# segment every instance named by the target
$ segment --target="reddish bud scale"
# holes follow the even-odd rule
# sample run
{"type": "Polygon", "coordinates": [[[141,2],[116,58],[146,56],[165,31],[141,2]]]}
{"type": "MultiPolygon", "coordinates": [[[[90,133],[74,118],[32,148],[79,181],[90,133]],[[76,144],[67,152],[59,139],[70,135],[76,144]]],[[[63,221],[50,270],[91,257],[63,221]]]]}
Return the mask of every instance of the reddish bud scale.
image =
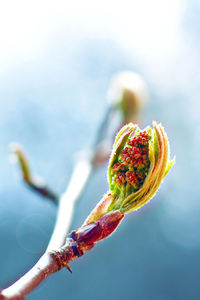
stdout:
{"type": "Polygon", "coordinates": [[[102,234],[102,229],[99,224],[99,222],[93,222],[89,224],[80,228],[76,233],[76,239],[78,243],[90,244],[94,244],[95,242],[101,238],[102,234]]]}
{"type": "Polygon", "coordinates": [[[78,246],[80,244],[91,245],[100,240],[109,236],[117,227],[125,215],[119,211],[115,211],[109,213],[105,215],[96,222],[93,222],[80,228],[77,232],[73,233],[75,234],[74,238],[77,242],[78,246]]]}
{"type": "Polygon", "coordinates": [[[122,220],[124,216],[124,214],[119,211],[113,211],[115,212],[111,212],[102,217],[98,222],[102,230],[102,234],[101,239],[108,237],[109,235],[113,233],[122,220]]]}
{"type": "Polygon", "coordinates": [[[96,242],[109,236],[117,227],[120,223],[124,216],[124,214],[119,211],[115,211],[107,214],[102,217],[96,222],[89,223],[88,225],[84,225],[77,231],[72,231],[68,237],[66,241],[66,245],[56,251],[51,251],[50,254],[51,258],[52,258],[57,266],[57,270],[59,270],[63,267],[67,267],[71,273],[71,270],[68,263],[81,256],[87,251],[93,248],[96,242]]]}
{"type": "Polygon", "coordinates": [[[119,157],[119,161],[113,165],[112,170],[113,180],[113,184],[117,183],[121,186],[127,183],[131,184],[134,190],[138,190],[143,183],[150,165],[148,156],[149,152],[149,143],[150,137],[146,131],[142,131],[144,132],[140,132],[128,141],[127,145],[122,151],[119,157]]]}

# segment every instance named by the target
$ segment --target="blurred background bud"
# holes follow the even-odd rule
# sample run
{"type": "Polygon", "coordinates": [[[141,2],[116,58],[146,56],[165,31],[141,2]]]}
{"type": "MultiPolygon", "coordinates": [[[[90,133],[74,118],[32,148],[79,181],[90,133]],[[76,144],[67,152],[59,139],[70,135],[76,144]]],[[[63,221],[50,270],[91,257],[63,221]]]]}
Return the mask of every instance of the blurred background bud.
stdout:
{"type": "Polygon", "coordinates": [[[147,87],[142,77],[138,74],[134,72],[128,71],[123,71],[125,72],[120,72],[115,75],[111,81],[110,87],[108,91],[108,100],[111,105],[121,110],[123,121],[123,123],[128,123],[128,122],[137,120],[140,113],[143,110],[147,103],[148,97],[148,92],[147,87]]]}

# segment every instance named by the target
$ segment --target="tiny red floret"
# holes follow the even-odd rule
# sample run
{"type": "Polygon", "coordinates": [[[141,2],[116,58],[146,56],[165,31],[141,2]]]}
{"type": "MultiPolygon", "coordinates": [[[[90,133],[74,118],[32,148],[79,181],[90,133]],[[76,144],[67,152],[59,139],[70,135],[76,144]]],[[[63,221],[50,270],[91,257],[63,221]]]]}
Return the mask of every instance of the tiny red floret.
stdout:
{"type": "Polygon", "coordinates": [[[146,131],[137,133],[134,137],[129,139],[126,147],[122,151],[119,157],[119,161],[113,165],[112,170],[113,179],[113,183],[117,183],[121,186],[128,183],[136,190],[140,188],[144,181],[150,164],[148,156],[149,154],[149,143],[150,137],[146,131]]]}

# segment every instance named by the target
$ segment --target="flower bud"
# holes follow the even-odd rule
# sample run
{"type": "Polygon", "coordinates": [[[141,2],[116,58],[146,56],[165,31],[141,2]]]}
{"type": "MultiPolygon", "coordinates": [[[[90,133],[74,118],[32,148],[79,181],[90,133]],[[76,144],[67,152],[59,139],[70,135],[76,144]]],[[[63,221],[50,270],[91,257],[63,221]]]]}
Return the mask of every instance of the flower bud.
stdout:
{"type": "Polygon", "coordinates": [[[123,218],[125,213],[135,210],[145,204],[151,199],[158,189],[163,179],[171,168],[175,160],[169,160],[169,145],[166,133],[161,125],[153,121],[153,129],[149,127],[142,131],[137,125],[130,123],[122,127],[115,140],[110,159],[108,170],[109,190],[93,210],[87,218],[79,231],[79,241],[86,240],[92,243],[105,237],[111,234],[119,224],[123,218]]]}
{"type": "Polygon", "coordinates": [[[169,146],[167,136],[161,124],[153,123],[153,130],[149,126],[144,130],[140,130],[138,126],[130,123],[122,128],[116,138],[110,160],[108,171],[108,175],[110,191],[114,196],[110,205],[109,206],[107,211],[115,210],[119,210],[124,213],[135,210],[147,203],[157,191],[163,179],[166,175],[173,164],[175,160],[169,161],[169,146]]]}
{"type": "Polygon", "coordinates": [[[112,106],[114,106],[120,109],[122,113],[123,117],[123,122],[125,123],[129,122],[138,117],[139,112],[143,109],[147,101],[148,97],[147,88],[145,82],[139,74],[129,71],[124,71],[126,72],[121,72],[116,75],[111,82],[111,84],[108,93],[108,99],[112,106]]]}

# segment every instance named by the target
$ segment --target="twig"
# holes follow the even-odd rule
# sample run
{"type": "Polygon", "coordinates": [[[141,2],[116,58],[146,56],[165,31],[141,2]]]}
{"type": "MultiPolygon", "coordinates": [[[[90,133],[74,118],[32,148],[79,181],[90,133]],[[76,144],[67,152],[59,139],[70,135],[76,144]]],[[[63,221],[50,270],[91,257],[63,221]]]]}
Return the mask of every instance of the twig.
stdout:
{"type": "Polygon", "coordinates": [[[97,132],[95,141],[94,146],[92,152],[85,152],[83,158],[79,160],[76,164],[69,184],[64,194],[60,199],[56,222],[53,233],[46,251],[54,250],[57,249],[63,245],[67,236],[74,212],[75,205],[80,197],[82,192],[88,181],[91,174],[96,166],[96,156],[98,152],[98,146],[100,142],[104,139],[109,122],[112,111],[112,107],[109,107],[101,123],[97,132]]]}
{"type": "Polygon", "coordinates": [[[57,205],[58,201],[58,196],[47,186],[43,180],[39,179],[35,176],[33,176],[30,169],[30,165],[28,161],[27,156],[20,144],[16,143],[12,143],[10,146],[12,152],[15,154],[20,166],[22,176],[24,181],[30,189],[31,189],[39,194],[39,195],[44,197],[50,200],[57,205]]]}
{"type": "Polygon", "coordinates": [[[0,300],[8,299],[11,300],[23,300],[27,294],[28,294],[35,288],[45,279],[51,274],[57,271],[58,270],[58,266],[57,265],[51,256],[47,253],[45,253],[40,259],[34,267],[22,277],[12,285],[6,289],[3,290],[0,295],[0,300]]]}
{"type": "Polygon", "coordinates": [[[74,170],[69,184],[65,192],[61,198],[59,202],[57,217],[53,233],[46,251],[54,250],[57,249],[63,245],[66,239],[67,233],[69,232],[69,228],[71,223],[74,212],[75,205],[79,198],[85,186],[94,167],[90,159],[85,159],[79,161],[76,165],[74,170]]]}
{"type": "MultiPolygon", "coordinates": [[[[30,271],[29,271],[22,277],[12,285],[0,293],[0,300],[22,300],[34,289],[44,280],[50,275],[60,270],[61,268],[66,267],[69,269],[68,263],[76,259],[81,256],[87,251],[94,247],[95,243],[102,239],[103,239],[110,235],[116,228],[124,217],[124,214],[118,211],[109,214],[103,217],[97,221],[81,227],[78,231],[73,231],[67,239],[65,246],[56,251],[46,252],[30,271]]],[[[109,199],[109,193],[108,196],[109,199]]]]}
{"type": "MultiPolygon", "coordinates": [[[[104,136],[108,122],[111,110],[109,109],[103,121],[97,134],[95,143],[97,144],[94,148],[93,153],[82,159],[77,163],[74,170],[69,184],[65,192],[58,202],[59,204],[56,222],[53,233],[48,246],[44,254],[30,271],[28,272],[15,283],[6,289],[4,289],[0,295],[0,299],[4,299],[21,300],[35,288],[45,279],[51,274],[59,270],[61,267],[60,262],[58,265],[58,256],[50,254],[50,251],[61,248],[60,247],[65,243],[73,215],[76,202],[79,198],[88,180],[91,173],[95,167],[95,156],[98,150],[97,146],[104,136]]],[[[12,150],[17,154],[20,164],[24,180],[31,187],[33,187],[30,172],[26,157],[21,147],[15,144],[12,150]]],[[[70,269],[67,263],[65,265],[70,271],[70,269]]]]}
{"type": "Polygon", "coordinates": [[[82,191],[88,180],[92,170],[92,164],[90,160],[85,159],[77,163],[75,168],[70,182],[68,187],[59,202],[56,224],[51,238],[48,246],[44,254],[35,265],[35,266],[16,282],[12,285],[6,289],[1,292],[0,296],[0,300],[6,299],[13,300],[21,300],[35,288],[45,279],[51,274],[58,271],[62,267],[67,267],[71,271],[67,263],[61,266],[57,255],[50,254],[50,251],[58,249],[66,242],[66,238],[73,215],[75,204],[79,198],[82,191]]]}

